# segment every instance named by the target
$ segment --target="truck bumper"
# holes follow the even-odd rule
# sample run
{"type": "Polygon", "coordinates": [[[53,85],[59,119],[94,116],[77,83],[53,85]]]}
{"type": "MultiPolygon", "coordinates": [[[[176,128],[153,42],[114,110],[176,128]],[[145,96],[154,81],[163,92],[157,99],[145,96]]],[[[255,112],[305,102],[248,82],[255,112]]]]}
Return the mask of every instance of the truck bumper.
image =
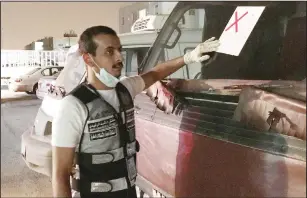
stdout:
{"type": "Polygon", "coordinates": [[[36,92],[36,96],[40,99],[43,100],[44,98],[47,94],[47,92],[42,91],[38,89],[36,92]]]}
{"type": "Polygon", "coordinates": [[[47,176],[51,176],[52,166],[52,148],[50,142],[46,142],[46,137],[44,137],[44,141],[43,142],[41,137],[35,137],[35,135],[32,135],[33,127],[31,127],[31,128],[27,130],[22,134],[21,143],[21,154],[23,159],[29,168],[34,171],[43,174],[47,176]]]}

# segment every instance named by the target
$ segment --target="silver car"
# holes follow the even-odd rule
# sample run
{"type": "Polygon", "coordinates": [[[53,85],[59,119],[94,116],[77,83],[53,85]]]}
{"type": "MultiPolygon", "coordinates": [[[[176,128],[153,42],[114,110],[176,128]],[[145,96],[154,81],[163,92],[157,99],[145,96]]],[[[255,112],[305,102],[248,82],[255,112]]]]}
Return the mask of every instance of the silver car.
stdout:
{"type": "Polygon", "coordinates": [[[36,92],[38,88],[38,82],[41,77],[51,76],[57,73],[63,69],[63,67],[61,66],[49,66],[47,67],[35,67],[26,73],[15,77],[10,78],[9,83],[9,90],[13,91],[14,92],[25,92],[29,94],[36,94],[36,92]]]}

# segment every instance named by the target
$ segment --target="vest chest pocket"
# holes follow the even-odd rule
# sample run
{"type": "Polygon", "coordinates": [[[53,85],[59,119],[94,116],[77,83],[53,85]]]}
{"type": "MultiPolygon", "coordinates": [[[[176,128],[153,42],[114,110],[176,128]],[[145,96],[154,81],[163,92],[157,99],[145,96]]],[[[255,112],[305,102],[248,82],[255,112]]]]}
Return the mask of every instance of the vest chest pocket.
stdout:
{"type": "Polygon", "coordinates": [[[108,117],[92,120],[88,121],[84,133],[88,134],[89,138],[90,141],[99,140],[112,137],[112,136],[116,136],[118,132],[118,124],[115,119],[114,116],[108,116],[108,117]]]}

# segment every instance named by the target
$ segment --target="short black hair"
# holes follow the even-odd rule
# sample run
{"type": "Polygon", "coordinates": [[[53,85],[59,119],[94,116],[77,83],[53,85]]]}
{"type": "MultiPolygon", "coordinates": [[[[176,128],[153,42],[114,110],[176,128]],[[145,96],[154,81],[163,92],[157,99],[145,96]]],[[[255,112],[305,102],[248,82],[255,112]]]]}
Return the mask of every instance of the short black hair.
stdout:
{"type": "Polygon", "coordinates": [[[91,55],[96,56],[96,50],[98,46],[97,45],[93,39],[93,37],[94,37],[100,34],[107,34],[115,36],[117,36],[117,34],[112,28],[105,26],[95,26],[88,28],[81,34],[78,44],[79,42],[79,50],[81,54],[86,53],[93,54],[91,55]]]}

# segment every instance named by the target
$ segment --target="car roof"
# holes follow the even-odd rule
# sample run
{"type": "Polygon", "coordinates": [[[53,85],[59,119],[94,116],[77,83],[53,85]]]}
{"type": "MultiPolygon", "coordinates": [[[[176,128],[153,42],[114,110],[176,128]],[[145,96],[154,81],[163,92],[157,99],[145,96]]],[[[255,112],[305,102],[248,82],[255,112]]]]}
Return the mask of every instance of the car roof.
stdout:
{"type": "Polygon", "coordinates": [[[41,69],[52,68],[64,68],[64,66],[44,66],[46,67],[41,67],[41,69]]]}

